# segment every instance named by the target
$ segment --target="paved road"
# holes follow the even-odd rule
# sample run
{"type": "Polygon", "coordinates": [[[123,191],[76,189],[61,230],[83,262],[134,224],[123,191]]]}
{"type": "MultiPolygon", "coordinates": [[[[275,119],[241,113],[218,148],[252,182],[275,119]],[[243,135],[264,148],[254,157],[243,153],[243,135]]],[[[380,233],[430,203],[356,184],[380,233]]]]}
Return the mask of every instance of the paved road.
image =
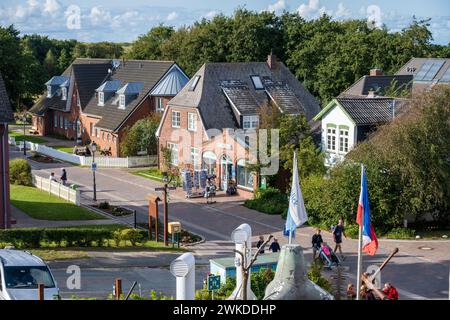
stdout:
{"type": "MultiPolygon", "coordinates": [[[[207,242],[195,248],[196,255],[208,257],[229,255],[232,246],[229,241],[232,230],[242,223],[250,223],[254,235],[267,234],[273,233],[278,236],[282,243],[286,240],[280,234],[284,221],[278,216],[265,215],[241,206],[243,198],[217,198],[217,203],[213,205],[204,205],[204,199],[185,199],[182,191],[171,192],[170,203],[169,220],[177,220],[182,222],[183,227],[204,236],[207,242]]],[[[380,242],[380,248],[378,254],[373,258],[365,257],[365,266],[373,262],[380,263],[396,245],[401,251],[385,269],[382,275],[383,281],[390,281],[396,284],[404,298],[415,299],[419,298],[442,299],[447,299],[448,295],[450,256],[450,242],[419,241],[399,242],[385,240],[380,242]],[[423,250],[419,247],[428,247],[432,250],[423,250]]],[[[96,174],[99,201],[106,200],[111,203],[118,204],[137,210],[140,220],[147,221],[147,204],[146,197],[148,193],[159,194],[153,190],[161,185],[157,182],[129,174],[126,170],[114,169],[99,169],[96,174]]],[[[34,173],[47,177],[51,171],[59,172],[59,167],[67,167],[69,181],[82,186],[83,197],[88,203],[92,197],[92,174],[87,168],[75,167],[65,164],[44,165],[33,163],[34,173]]],[[[344,244],[344,250],[349,253],[345,264],[348,268],[350,279],[354,278],[356,262],[355,256],[357,245],[355,240],[346,240],[344,244]]],[[[312,228],[301,228],[295,241],[306,248],[310,246],[310,237],[313,232],[312,228]]]]}

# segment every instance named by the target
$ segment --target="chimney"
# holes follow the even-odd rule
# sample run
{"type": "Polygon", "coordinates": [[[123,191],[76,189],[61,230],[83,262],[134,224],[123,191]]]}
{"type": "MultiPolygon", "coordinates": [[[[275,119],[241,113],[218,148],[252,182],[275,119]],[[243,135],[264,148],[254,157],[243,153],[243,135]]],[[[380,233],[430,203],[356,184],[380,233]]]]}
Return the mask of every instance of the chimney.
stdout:
{"type": "Polygon", "coordinates": [[[267,59],[267,63],[270,69],[274,69],[275,67],[276,61],[276,57],[272,52],[271,50],[271,53],[268,55],[267,59]]]}
{"type": "Polygon", "coordinates": [[[370,89],[368,92],[367,98],[374,98],[376,97],[375,92],[373,89],[370,89]]]}
{"type": "Polygon", "coordinates": [[[371,68],[369,75],[372,76],[379,76],[383,75],[383,74],[382,70],[377,68],[373,68],[372,70],[371,68]]]}

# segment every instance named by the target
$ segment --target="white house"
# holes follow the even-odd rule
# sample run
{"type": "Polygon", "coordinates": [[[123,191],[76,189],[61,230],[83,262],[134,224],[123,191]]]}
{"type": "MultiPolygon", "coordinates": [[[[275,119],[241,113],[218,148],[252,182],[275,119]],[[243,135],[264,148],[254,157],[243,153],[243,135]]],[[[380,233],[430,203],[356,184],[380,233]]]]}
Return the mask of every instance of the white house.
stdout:
{"type": "Polygon", "coordinates": [[[380,125],[389,122],[396,116],[407,100],[403,99],[383,98],[378,97],[374,98],[338,98],[334,99],[314,117],[314,121],[321,120],[321,149],[326,153],[325,166],[333,166],[344,159],[345,155],[359,142],[364,140],[380,125]]]}

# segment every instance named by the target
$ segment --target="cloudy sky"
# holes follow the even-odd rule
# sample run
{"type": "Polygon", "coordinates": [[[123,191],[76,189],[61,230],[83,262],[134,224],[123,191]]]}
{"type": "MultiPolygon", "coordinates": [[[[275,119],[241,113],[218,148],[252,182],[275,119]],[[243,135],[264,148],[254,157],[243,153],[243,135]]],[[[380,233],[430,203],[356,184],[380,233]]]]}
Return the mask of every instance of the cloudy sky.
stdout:
{"type": "Polygon", "coordinates": [[[251,10],[261,11],[265,10],[280,13],[284,11],[297,12],[307,19],[315,18],[325,12],[335,19],[358,18],[375,20],[377,24],[386,24],[391,31],[399,31],[411,22],[413,15],[420,19],[431,18],[431,28],[435,43],[446,44],[450,43],[450,3],[446,0],[256,0],[245,1],[229,0],[123,0],[119,1],[115,0],[0,0],[0,25],[15,24],[23,34],[36,33],[59,39],[76,39],[82,41],[106,41],[127,42],[135,40],[138,36],[147,32],[151,27],[162,23],[175,26],[188,25],[201,18],[209,19],[220,13],[231,15],[236,8],[243,6],[251,10]]]}

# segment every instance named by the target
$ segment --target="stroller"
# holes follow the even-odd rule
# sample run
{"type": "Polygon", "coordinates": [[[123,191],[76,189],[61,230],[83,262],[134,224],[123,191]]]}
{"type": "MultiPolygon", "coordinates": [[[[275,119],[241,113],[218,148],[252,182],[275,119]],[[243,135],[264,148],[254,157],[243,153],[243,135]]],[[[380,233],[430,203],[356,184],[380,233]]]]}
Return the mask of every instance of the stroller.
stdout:
{"type": "Polygon", "coordinates": [[[341,264],[341,260],[339,258],[331,248],[325,243],[324,242],[320,248],[316,247],[319,253],[319,256],[325,267],[330,268],[330,269],[335,266],[339,266],[341,264]]]}

